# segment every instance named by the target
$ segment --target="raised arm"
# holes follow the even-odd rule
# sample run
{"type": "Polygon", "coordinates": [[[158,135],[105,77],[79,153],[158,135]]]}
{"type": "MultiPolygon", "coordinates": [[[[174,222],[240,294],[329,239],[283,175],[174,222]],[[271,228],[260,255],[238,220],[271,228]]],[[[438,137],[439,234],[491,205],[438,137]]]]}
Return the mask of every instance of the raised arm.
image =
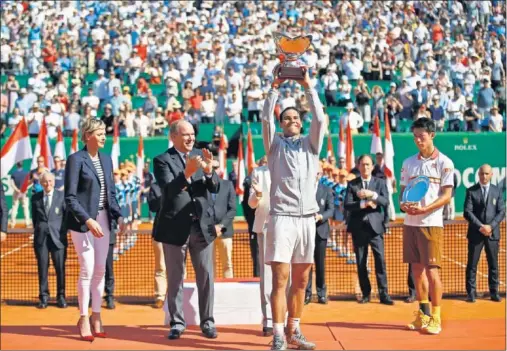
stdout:
{"type": "Polygon", "coordinates": [[[305,92],[307,99],[309,103],[310,111],[312,115],[312,119],[310,127],[309,135],[310,139],[310,144],[312,148],[314,153],[318,155],[322,149],[323,141],[326,130],[325,116],[323,108],[317,92],[314,88],[308,87],[305,92]]]}
{"type": "Polygon", "coordinates": [[[276,103],[278,99],[279,93],[277,89],[270,89],[264,104],[261,117],[262,121],[262,125],[263,141],[266,154],[269,154],[270,149],[274,139],[276,130],[274,114],[274,110],[276,103]]]}

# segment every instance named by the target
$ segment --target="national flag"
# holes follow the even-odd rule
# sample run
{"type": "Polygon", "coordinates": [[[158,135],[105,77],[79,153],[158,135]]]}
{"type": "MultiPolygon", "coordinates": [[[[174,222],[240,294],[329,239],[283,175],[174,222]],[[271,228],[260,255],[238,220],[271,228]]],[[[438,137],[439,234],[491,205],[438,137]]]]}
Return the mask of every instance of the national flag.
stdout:
{"type": "Polygon", "coordinates": [[[223,179],[228,179],[227,168],[227,153],[228,143],[227,138],[223,132],[220,140],[218,152],[218,161],[219,163],[218,176],[223,179]]]}
{"type": "Polygon", "coordinates": [[[53,158],[51,153],[49,139],[47,135],[47,128],[45,118],[43,118],[40,129],[35,149],[32,160],[31,169],[37,168],[37,160],[41,155],[44,159],[44,164],[46,168],[50,170],[54,169],[54,165],[53,158]]]}
{"type": "Polygon", "coordinates": [[[20,192],[24,194],[25,193],[26,193],[29,187],[30,183],[30,173],[27,173],[27,174],[24,179],[20,189],[20,192]]]}
{"type": "Polygon", "coordinates": [[[387,110],[385,116],[385,145],[384,162],[385,166],[384,169],[384,173],[388,179],[394,179],[394,149],[392,141],[390,129],[390,125],[387,110]]]}
{"type": "Polygon", "coordinates": [[[78,135],[78,130],[76,129],[73,130],[72,139],[70,153],[71,154],[72,154],[78,151],[79,146],[78,135]]]}
{"type": "Polygon", "coordinates": [[[340,120],[339,138],[338,149],[338,157],[341,158],[346,158],[346,147],[345,132],[345,128],[344,124],[342,120],[340,120]]]}
{"type": "Polygon", "coordinates": [[[237,173],[236,192],[238,196],[240,196],[244,194],[244,189],[243,184],[245,180],[246,176],[245,171],[245,165],[243,153],[243,139],[241,136],[239,140],[238,150],[237,173]]]}
{"type": "Polygon", "coordinates": [[[15,164],[24,160],[32,158],[32,148],[30,143],[30,139],[28,131],[28,127],[24,118],[18,123],[18,124],[0,152],[0,173],[2,177],[7,176],[9,172],[15,164]]]}
{"type": "Polygon", "coordinates": [[[111,155],[113,167],[114,170],[119,169],[119,162],[120,150],[119,137],[119,133],[118,122],[116,121],[114,122],[113,131],[113,142],[112,146],[111,155]]]}
{"type": "Polygon", "coordinates": [[[331,133],[332,132],[328,131],[327,140],[327,157],[328,163],[332,157],[334,157],[333,145],[332,142],[331,133]]]}
{"type": "Polygon", "coordinates": [[[345,157],[346,161],[346,167],[349,172],[355,167],[355,160],[354,149],[351,131],[350,122],[350,121],[347,122],[346,137],[346,153],[345,157]]]}
{"type": "Polygon", "coordinates": [[[373,154],[382,153],[382,145],[380,131],[380,124],[378,115],[376,115],[374,121],[373,130],[371,144],[370,153],[373,154]]]}
{"type": "Polygon", "coordinates": [[[60,127],[58,127],[57,130],[57,140],[54,151],[54,157],[60,157],[61,160],[65,160],[66,158],[65,144],[64,143],[63,134],[60,127]]]}
{"type": "Polygon", "coordinates": [[[139,179],[141,182],[142,185],[143,183],[143,174],[145,162],[144,147],[143,139],[142,136],[139,136],[138,142],[137,161],[136,174],[139,179]]]}
{"type": "Polygon", "coordinates": [[[253,143],[252,135],[251,130],[249,125],[248,124],[247,144],[247,165],[248,175],[250,175],[254,169],[255,165],[255,157],[253,143]]]}

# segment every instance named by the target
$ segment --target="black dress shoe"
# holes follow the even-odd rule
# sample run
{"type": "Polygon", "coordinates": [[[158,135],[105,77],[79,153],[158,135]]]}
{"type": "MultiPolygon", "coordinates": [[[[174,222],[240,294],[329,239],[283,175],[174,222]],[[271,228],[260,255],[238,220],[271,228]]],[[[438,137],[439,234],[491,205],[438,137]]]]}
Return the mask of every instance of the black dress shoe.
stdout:
{"type": "Polygon", "coordinates": [[[42,298],[37,306],[38,309],[46,309],[48,306],[48,299],[46,298],[42,298]]]}
{"type": "Polygon", "coordinates": [[[309,295],[305,296],[304,304],[307,305],[311,302],[311,296],[307,296],[309,295]]]}
{"type": "Polygon", "coordinates": [[[407,303],[413,303],[416,299],[416,297],[412,295],[408,296],[407,298],[405,298],[404,302],[407,303]]]}
{"type": "Polygon", "coordinates": [[[217,338],[217,331],[215,327],[213,326],[205,325],[202,329],[202,331],[205,337],[212,339],[217,338]]]}
{"type": "Polygon", "coordinates": [[[180,338],[184,331],[185,330],[175,329],[177,328],[172,328],[169,333],[168,335],[168,339],[175,340],[180,338]]]}
{"type": "Polygon", "coordinates": [[[325,297],[319,297],[318,299],[318,303],[321,304],[326,304],[328,303],[328,299],[325,297]]]}
{"type": "Polygon", "coordinates": [[[273,336],[273,328],[271,327],[263,327],[263,335],[264,337],[268,337],[273,336]]]}
{"type": "Polygon", "coordinates": [[[386,305],[394,305],[394,301],[389,297],[391,296],[387,296],[380,298],[380,303],[386,305]]]}
{"type": "Polygon", "coordinates": [[[473,303],[477,302],[476,301],[476,299],[475,295],[471,294],[468,294],[466,300],[466,302],[473,303]]]}
{"type": "Polygon", "coordinates": [[[490,298],[492,299],[490,300],[497,302],[501,302],[502,300],[499,294],[497,293],[495,294],[491,294],[490,298]]]}
{"type": "Polygon", "coordinates": [[[108,297],[107,299],[106,297],[106,308],[111,310],[114,309],[115,309],[116,305],[115,307],[114,299],[112,297],[108,297]]]}
{"type": "Polygon", "coordinates": [[[358,302],[358,303],[363,304],[369,303],[370,301],[370,296],[364,296],[366,297],[362,297],[358,302]]]}
{"type": "Polygon", "coordinates": [[[68,306],[64,297],[63,296],[59,296],[57,299],[57,307],[62,308],[67,308],[67,306],[68,306]]]}

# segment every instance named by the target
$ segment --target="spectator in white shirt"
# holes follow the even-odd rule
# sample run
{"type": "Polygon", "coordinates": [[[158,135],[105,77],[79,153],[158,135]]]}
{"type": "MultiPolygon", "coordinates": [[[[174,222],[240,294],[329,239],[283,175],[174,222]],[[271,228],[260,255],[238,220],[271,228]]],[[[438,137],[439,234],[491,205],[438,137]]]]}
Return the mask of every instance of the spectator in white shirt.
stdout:
{"type": "Polygon", "coordinates": [[[260,121],[260,111],[262,108],[264,103],[263,92],[259,87],[258,82],[253,82],[250,88],[247,92],[248,108],[248,121],[252,122],[256,122],[260,121]]]}
{"type": "Polygon", "coordinates": [[[491,111],[491,113],[489,119],[489,130],[493,132],[502,132],[503,128],[503,118],[501,114],[499,114],[497,106],[493,106],[490,111],[491,111]]]}
{"type": "Polygon", "coordinates": [[[348,78],[345,74],[341,77],[341,81],[338,87],[338,106],[343,107],[345,106],[352,101],[351,98],[352,85],[348,82],[348,78]]]}
{"type": "Polygon", "coordinates": [[[207,92],[204,94],[204,98],[201,104],[200,111],[201,109],[201,122],[204,123],[213,123],[214,121],[215,114],[216,108],[216,104],[213,98],[213,96],[211,92],[207,92]]]}
{"type": "Polygon", "coordinates": [[[461,123],[464,119],[464,113],[466,106],[466,101],[464,97],[461,93],[461,88],[456,86],[454,89],[454,95],[449,101],[447,105],[447,109],[448,119],[449,123],[448,128],[449,131],[461,131],[461,123]]]}
{"type": "Polygon", "coordinates": [[[88,88],[88,96],[83,97],[82,100],[82,105],[84,106],[88,104],[90,106],[91,110],[91,116],[96,117],[98,108],[99,108],[100,102],[99,98],[94,94],[94,90],[92,87],[88,88]]]}
{"type": "Polygon", "coordinates": [[[290,89],[286,88],[284,91],[283,96],[280,100],[280,111],[284,111],[286,108],[291,107],[296,107],[296,102],[295,98],[291,95],[291,93],[290,89]]]}
{"type": "Polygon", "coordinates": [[[73,135],[73,131],[77,129],[78,130],[79,130],[81,121],[81,117],[78,110],[78,106],[76,105],[71,105],[70,112],[66,115],[64,128],[65,128],[64,132],[64,136],[65,136],[69,137],[73,135]]]}
{"type": "Polygon", "coordinates": [[[144,138],[149,136],[150,130],[152,123],[149,117],[144,114],[143,113],[143,109],[139,107],[136,111],[135,117],[133,123],[134,121],[134,127],[136,135],[137,136],[141,136],[144,138]]]}
{"type": "Polygon", "coordinates": [[[352,102],[349,102],[346,106],[346,111],[341,117],[341,121],[340,119],[341,126],[345,128],[347,127],[347,123],[350,123],[351,132],[352,134],[356,134],[358,133],[358,129],[362,127],[364,123],[364,121],[360,114],[354,111],[354,106],[352,102]]]}
{"type": "Polygon", "coordinates": [[[324,88],[326,103],[327,106],[336,106],[337,104],[336,98],[337,94],[337,85],[339,81],[338,76],[332,70],[328,69],[326,73],[322,78],[324,88]]]}
{"type": "Polygon", "coordinates": [[[226,104],[226,114],[229,119],[230,124],[240,124],[241,122],[242,103],[238,96],[240,94],[237,92],[233,92],[228,100],[226,104]]]}
{"type": "Polygon", "coordinates": [[[37,138],[40,131],[40,126],[41,126],[44,115],[43,114],[39,109],[39,103],[34,103],[32,107],[32,109],[30,113],[28,113],[26,121],[28,125],[28,129],[30,137],[35,138],[37,138]]]}

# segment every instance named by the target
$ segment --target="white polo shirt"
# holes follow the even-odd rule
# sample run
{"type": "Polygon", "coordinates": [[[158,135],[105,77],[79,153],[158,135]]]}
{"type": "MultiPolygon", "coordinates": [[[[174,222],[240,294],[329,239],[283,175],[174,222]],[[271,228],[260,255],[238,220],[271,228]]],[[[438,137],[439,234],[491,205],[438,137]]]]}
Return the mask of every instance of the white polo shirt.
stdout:
{"type": "MultiPolygon", "coordinates": [[[[426,206],[434,202],[442,194],[442,187],[447,186],[454,186],[454,180],[453,178],[454,168],[453,162],[446,156],[435,149],[434,153],[429,158],[424,159],[419,153],[406,159],[403,163],[401,171],[401,178],[400,182],[401,186],[406,186],[410,180],[418,176],[423,175],[428,176],[430,180],[430,185],[428,191],[425,196],[421,201],[421,206],[426,206]]],[[[429,214],[415,215],[406,214],[404,221],[404,225],[423,227],[443,227],[443,207],[442,207],[429,214]]]]}

